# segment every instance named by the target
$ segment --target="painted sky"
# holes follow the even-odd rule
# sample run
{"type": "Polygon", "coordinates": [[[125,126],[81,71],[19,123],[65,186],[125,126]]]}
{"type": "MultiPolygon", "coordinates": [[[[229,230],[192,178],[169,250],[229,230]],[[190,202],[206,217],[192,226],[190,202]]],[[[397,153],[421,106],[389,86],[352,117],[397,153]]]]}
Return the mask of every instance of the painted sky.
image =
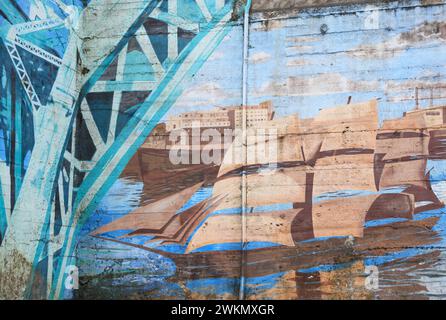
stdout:
{"type": "MultiPolygon", "coordinates": [[[[297,112],[303,118],[314,117],[320,109],[345,104],[351,94],[354,103],[375,98],[379,99],[380,119],[398,118],[406,111],[414,108],[414,87],[445,84],[446,58],[444,51],[446,40],[446,28],[443,19],[445,15],[444,6],[421,6],[415,1],[411,1],[404,10],[396,10],[401,4],[393,3],[379,6],[354,6],[302,11],[292,16],[272,20],[266,25],[260,16],[254,16],[250,31],[249,104],[255,104],[265,100],[273,100],[278,117],[297,112]],[[326,33],[320,32],[326,28],[326,33]]],[[[237,105],[241,103],[242,37],[241,27],[236,27],[188,85],[185,91],[169,113],[176,114],[189,110],[200,110],[225,105],[237,105]]],[[[446,88],[434,93],[435,97],[446,97],[446,88]]],[[[435,104],[445,103],[445,99],[436,99],[435,104]]],[[[431,93],[426,91],[421,94],[427,98],[431,93]]],[[[430,100],[423,100],[422,105],[428,105],[430,100]]]]}

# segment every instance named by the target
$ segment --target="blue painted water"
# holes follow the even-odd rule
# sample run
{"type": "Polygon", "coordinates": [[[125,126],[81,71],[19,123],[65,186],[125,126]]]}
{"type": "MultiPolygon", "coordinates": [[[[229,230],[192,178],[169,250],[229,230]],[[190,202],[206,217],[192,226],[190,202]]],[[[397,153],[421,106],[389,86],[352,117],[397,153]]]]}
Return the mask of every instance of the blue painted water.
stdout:
{"type": "MultiPolygon", "coordinates": [[[[172,294],[176,298],[187,298],[185,291],[195,297],[203,297],[210,296],[215,298],[236,297],[239,280],[222,278],[189,281],[179,286],[168,281],[175,273],[176,267],[174,263],[166,258],[141,249],[89,237],[89,233],[97,228],[129,213],[138,207],[143,190],[143,183],[120,178],[101,203],[97,211],[86,224],[83,230],[83,238],[79,246],[78,255],[83,276],[101,277],[105,271],[113,275],[114,280],[106,285],[120,288],[127,294],[143,291],[153,298],[163,298],[172,294]]],[[[445,208],[420,213],[415,216],[417,220],[432,217],[440,218],[434,229],[440,236],[440,240],[433,245],[421,246],[400,251],[382,256],[366,258],[363,262],[365,266],[381,266],[396,260],[405,260],[437,250],[442,251],[435,268],[427,268],[416,271],[414,277],[429,290],[427,295],[432,298],[444,297],[446,284],[446,261],[445,257],[446,239],[446,221],[445,208]]],[[[429,161],[428,168],[431,172],[432,187],[439,199],[446,202],[445,161],[429,161]]],[[[255,294],[272,289],[278,283],[283,280],[284,274],[274,274],[266,277],[247,279],[247,292],[252,289],[255,294]]],[[[212,196],[212,187],[205,187],[198,190],[178,212],[185,210],[212,196]]],[[[347,198],[353,196],[369,194],[353,190],[328,193],[314,198],[315,202],[335,198],[347,198]]],[[[297,271],[303,273],[326,272],[346,268],[342,263],[337,265],[321,265],[297,271]]],[[[236,243],[207,246],[196,250],[198,252],[232,250],[239,250],[241,245],[236,243]]],[[[254,208],[250,212],[261,212],[273,210],[286,210],[292,208],[292,204],[279,204],[254,208]]],[[[181,254],[185,252],[185,246],[174,245],[158,246],[158,242],[151,245],[165,251],[181,254]]],[[[366,227],[374,227],[404,221],[404,219],[385,219],[367,222],[366,227]]],[[[265,247],[272,247],[278,244],[257,242],[248,244],[247,250],[265,247]]],[[[240,207],[215,212],[210,215],[227,214],[240,214],[240,207]]],[[[143,244],[151,237],[139,236],[125,240],[137,244],[143,244]]],[[[115,239],[128,231],[116,231],[104,235],[115,239]]],[[[402,188],[392,188],[382,192],[399,192],[402,188]]],[[[307,242],[322,241],[327,239],[314,239],[307,242]]]]}

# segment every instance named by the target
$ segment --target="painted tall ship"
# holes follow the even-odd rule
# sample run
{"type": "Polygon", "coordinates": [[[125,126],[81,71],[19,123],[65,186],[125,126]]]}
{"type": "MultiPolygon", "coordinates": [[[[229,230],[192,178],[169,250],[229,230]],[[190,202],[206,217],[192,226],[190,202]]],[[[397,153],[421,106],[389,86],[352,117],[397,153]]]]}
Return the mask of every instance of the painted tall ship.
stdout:
{"type": "MultiPolygon", "coordinates": [[[[222,256],[214,254],[226,250],[225,257],[232,252],[234,261],[238,261],[237,252],[252,245],[253,250],[248,251],[252,259],[258,259],[278,246],[290,250],[314,247],[307,240],[319,240],[351,237],[360,243],[368,241],[365,235],[365,225],[369,221],[402,217],[410,226],[414,213],[444,207],[431,188],[427,160],[431,157],[438,158],[439,153],[432,154],[432,135],[429,130],[429,110],[408,112],[400,119],[385,121],[379,128],[377,102],[373,100],[363,103],[351,104],[323,110],[313,119],[301,119],[296,115],[264,121],[251,128],[265,133],[261,139],[248,133],[246,142],[235,139],[225,151],[225,156],[212,183],[212,194],[204,200],[190,204],[190,199],[210,182],[203,179],[161,199],[143,205],[134,211],[94,231],[91,235],[158,253],[172,258],[180,263],[182,256],[192,256],[196,259],[210,259],[216,263],[222,256]],[[143,245],[131,243],[126,239],[143,235],[148,239],[143,245]],[[127,232],[118,238],[103,238],[104,234],[120,230],[127,232]],[[175,244],[182,251],[173,253],[163,249],[175,244]],[[234,250],[234,244],[240,244],[240,249],[234,250]]],[[[445,126],[444,120],[438,130],[445,126]]],[[[413,222],[417,227],[421,222],[413,222]]]]}
{"type": "MultiPolygon", "coordinates": [[[[215,183],[223,157],[235,137],[230,137],[236,128],[241,128],[243,107],[238,106],[218,107],[210,110],[186,112],[171,116],[163,123],[158,124],[131,160],[121,176],[144,182],[144,195],[143,203],[148,203],[176,193],[202,182],[206,186],[211,186],[215,183]],[[217,153],[222,155],[219,160],[208,163],[201,161],[201,153],[206,149],[212,153],[217,153]],[[201,141],[206,132],[217,134],[222,138],[217,141],[201,141]],[[173,152],[182,153],[177,157],[181,159],[174,164],[170,158],[173,152]]],[[[271,101],[265,101],[259,104],[246,107],[247,119],[250,127],[269,121],[274,117],[274,111],[271,101]]]]}

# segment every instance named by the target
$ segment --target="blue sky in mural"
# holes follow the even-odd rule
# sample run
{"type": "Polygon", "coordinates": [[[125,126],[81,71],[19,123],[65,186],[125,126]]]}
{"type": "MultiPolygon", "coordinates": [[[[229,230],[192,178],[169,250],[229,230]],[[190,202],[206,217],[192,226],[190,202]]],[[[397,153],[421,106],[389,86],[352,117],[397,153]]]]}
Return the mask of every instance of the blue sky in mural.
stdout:
{"type": "MultiPolygon", "coordinates": [[[[388,10],[373,11],[373,6],[366,7],[366,11],[355,14],[329,15],[330,9],[319,9],[316,15],[310,11],[298,13],[300,18],[273,20],[267,30],[262,22],[253,23],[250,32],[249,103],[254,104],[271,99],[274,103],[278,117],[297,112],[303,118],[313,117],[323,108],[345,104],[350,94],[355,102],[379,99],[380,120],[401,117],[404,111],[411,110],[415,106],[414,95],[414,83],[419,85],[440,84],[445,82],[446,60],[442,46],[446,40],[439,34],[408,42],[401,38],[427,23],[436,23],[444,14],[441,7],[429,7],[417,8],[414,1],[414,8],[407,10],[393,10],[391,4],[387,5],[388,10]],[[366,32],[360,32],[372,12],[376,20],[366,32]],[[321,34],[320,27],[324,24],[328,26],[327,34],[321,34]]],[[[243,41],[240,30],[236,27],[226,38],[185,91],[169,114],[175,114],[190,110],[201,110],[218,106],[237,105],[241,104],[241,50],[243,41]],[[234,62],[230,67],[227,61],[234,62]]]]}

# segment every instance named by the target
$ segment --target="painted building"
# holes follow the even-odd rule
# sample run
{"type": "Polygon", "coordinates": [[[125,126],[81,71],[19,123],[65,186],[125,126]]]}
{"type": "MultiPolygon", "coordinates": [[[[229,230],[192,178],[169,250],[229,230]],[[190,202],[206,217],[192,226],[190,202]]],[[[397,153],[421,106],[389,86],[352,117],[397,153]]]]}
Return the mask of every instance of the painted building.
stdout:
{"type": "MultiPolygon", "coordinates": [[[[208,128],[242,128],[243,124],[243,107],[220,107],[207,111],[186,112],[176,116],[169,117],[166,127],[167,131],[197,127],[208,128]]],[[[264,122],[271,120],[273,113],[272,101],[261,102],[258,106],[247,106],[245,109],[247,126],[250,127],[255,126],[264,122]]]]}
{"type": "Polygon", "coordinates": [[[219,108],[213,110],[202,112],[193,112],[183,113],[179,115],[174,117],[170,117],[168,121],[167,130],[170,131],[177,129],[182,129],[196,127],[230,127],[231,124],[228,113],[226,110],[219,108]]]}

